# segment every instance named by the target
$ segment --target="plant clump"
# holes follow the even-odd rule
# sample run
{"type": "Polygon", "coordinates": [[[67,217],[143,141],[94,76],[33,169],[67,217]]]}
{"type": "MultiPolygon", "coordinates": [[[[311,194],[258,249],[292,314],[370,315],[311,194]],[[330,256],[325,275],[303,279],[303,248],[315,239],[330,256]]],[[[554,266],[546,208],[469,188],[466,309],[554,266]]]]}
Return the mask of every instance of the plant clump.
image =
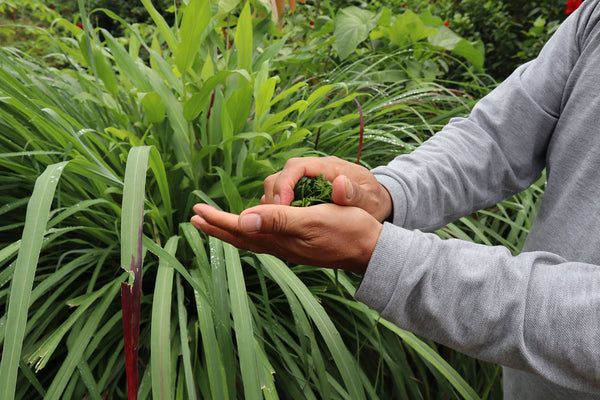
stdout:
{"type": "Polygon", "coordinates": [[[305,207],[320,204],[332,203],[332,183],[325,179],[323,175],[316,177],[302,177],[297,183],[294,190],[294,196],[295,200],[291,203],[292,206],[299,207],[305,207]]]}

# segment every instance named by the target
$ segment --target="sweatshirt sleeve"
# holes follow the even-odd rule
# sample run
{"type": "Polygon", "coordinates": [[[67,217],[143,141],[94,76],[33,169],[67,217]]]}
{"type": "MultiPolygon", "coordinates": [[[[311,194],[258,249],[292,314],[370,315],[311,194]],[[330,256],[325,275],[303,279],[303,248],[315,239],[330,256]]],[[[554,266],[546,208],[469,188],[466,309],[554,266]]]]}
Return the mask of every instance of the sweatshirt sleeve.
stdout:
{"type": "Polygon", "coordinates": [[[405,329],[480,359],[535,373],[559,385],[584,392],[600,392],[600,270],[600,266],[569,261],[548,252],[526,252],[514,257],[506,248],[486,246],[459,240],[442,240],[434,234],[408,230],[386,223],[383,229],[356,298],[379,311],[383,317],[405,329]]]}
{"type": "Polygon", "coordinates": [[[467,118],[454,118],[443,129],[410,154],[399,156],[386,166],[376,168],[371,171],[391,195],[394,209],[393,223],[406,228],[432,231],[475,210],[490,206],[528,187],[540,174],[545,164],[545,156],[549,141],[563,106],[563,94],[570,75],[579,57],[581,41],[585,35],[585,22],[595,5],[596,1],[588,1],[563,23],[535,60],[523,65],[488,95],[479,101],[467,118]]]}

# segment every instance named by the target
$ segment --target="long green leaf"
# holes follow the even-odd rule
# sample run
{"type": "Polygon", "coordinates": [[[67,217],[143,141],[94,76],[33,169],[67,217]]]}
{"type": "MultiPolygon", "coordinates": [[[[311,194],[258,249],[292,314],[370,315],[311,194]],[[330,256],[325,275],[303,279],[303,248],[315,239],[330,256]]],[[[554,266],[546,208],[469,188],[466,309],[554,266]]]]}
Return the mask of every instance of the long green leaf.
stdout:
{"type": "MultiPolygon", "coordinates": [[[[172,370],[171,363],[170,329],[171,321],[171,306],[173,283],[173,269],[165,259],[160,259],[156,280],[153,301],[152,310],[150,352],[151,350],[151,364],[152,392],[153,398],[167,400],[173,398],[174,390],[174,385],[171,381],[171,374],[172,370]]],[[[174,236],[169,239],[165,246],[165,251],[170,254],[174,255],[177,249],[178,237],[174,236]]]]}
{"type": "Polygon", "coordinates": [[[244,396],[246,400],[259,400],[261,396],[260,383],[258,373],[259,369],[258,365],[257,354],[254,342],[254,331],[248,301],[248,297],[240,260],[237,249],[225,242],[224,250],[229,288],[234,329],[236,337],[240,367],[244,390],[244,396]]]}
{"type": "Polygon", "coordinates": [[[204,31],[208,25],[211,19],[211,13],[210,0],[191,0],[188,5],[183,15],[183,19],[179,33],[180,39],[175,60],[177,67],[182,74],[191,66],[202,45],[201,39],[204,31]]]}
{"type": "Polygon", "coordinates": [[[251,10],[249,1],[247,1],[240,15],[235,35],[235,42],[237,50],[237,62],[238,68],[250,71],[252,70],[253,42],[253,28],[251,10]]]}
{"type": "Polygon", "coordinates": [[[48,166],[37,180],[30,200],[28,204],[20,251],[17,257],[14,276],[12,281],[7,316],[5,339],[0,366],[0,398],[9,400],[14,398],[18,371],[21,355],[31,291],[47,222],[49,218],[50,209],[56,188],[67,161],[48,166]]]}
{"type": "MultiPolygon", "coordinates": [[[[229,399],[226,377],[227,372],[223,362],[219,344],[216,337],[212,310],[206,299],[202,297],[195,291],[195,295],[198,318],[198,323],[202,339],[202,344],[205,356],[211,397],[217,399],[229,399]]],[[[200,286],[207,287],[196,269],[192,274],[196,281],[200,282],[200,286]]]]}
{"type": "Polygon", "coordinates": [[[156,9],[153,4],[151,0],[140,0],[150,15],[160,32],[163,36],[173,54],[177,54],[177,42],[175,37],[173,33],[165,20],[156,9]]]}
{"type": "Polygon", "coordinates": [[[290,287],[296,295],[307,312],[317,327],[328,347],[343,379],[350,398],[355,399],[365,399],[365,394],[361,382],[360,369],[356,361],[344,344],[340,334],[322,306],[303,283],[283,262],[272,256],[262,254],[257,255],[261,263],[272,278],[281,286],[286,285],[290,287]]]}
{"type": "Polygon", "coordinates": [[[121,268],[129,272],[132,260],[136,258],[138,251],[141,228],[141,222],[143,218],[145,191],[146,173],[148,166],[148,160],[150,149],[149,145],[140,147],[135,147],[130,150],[127,161],[127,166],[125,174],[125,184],[123,190],[123,204],[121,228],[121,268]]]}
{"type": "Polygon", "coordinates": [[[351,301],[331,294],[324,294],[324,296],[332,298],[342,303],[347,306],[363,313],[376,322],[380,324],[396,334],[409,346],[413,349],[443,375],[454,388],[467,400],[479,400],[479,397],[473,388],[434,350],[424,342],[412,333],[402,329],[390,322],[379,316],[377,312],[369,308],[364,304],[355,301],[351,301]]]}
{"type": "Polygon", "coordinates": [[[101,303],[92,313],[79,333],[78,333],[74,342],[69,350],[67,357],[62,364],[51,385],[45,397],[45,400],[57,400],[62,398],[62,394],[73,374],[75,369],[81,360],[87,347],[96,331],[101,320],[119,292],[120,284],[124,277],[117,279],[100,290],[103,297],[101,303]]]}
{"type": "Polygon", "coordinates": [[[188,340],[187,317],[187,312],[184,305],[183,300],[184,299],[183,288],[180,281],[180,277],[178,275],[176,281],[177,293],[178,317],[180,337],[184,370],[187,393],[187,398],[193,400],[198,398],[195,385],[195,381],[192,368],[191,355],[188,340]]]}

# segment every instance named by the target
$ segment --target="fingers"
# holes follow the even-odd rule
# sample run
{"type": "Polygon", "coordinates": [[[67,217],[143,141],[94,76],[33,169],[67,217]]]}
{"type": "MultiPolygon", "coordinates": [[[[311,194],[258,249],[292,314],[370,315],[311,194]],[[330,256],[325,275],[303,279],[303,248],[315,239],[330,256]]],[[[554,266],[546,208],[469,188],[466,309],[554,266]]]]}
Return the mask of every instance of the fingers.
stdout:
{"type": "Polygon", "coordinates": [[[272,204],[274,203],[273,198],[273,188],[276,180],[280,172],[274,174],[269,176],[265,179],[263,184],[264,190],[264,203],[262,198],[260,203],[272,204]]]}
{"type": "Polygon", "coordinates": [[[353,206],[365,209],[365,206],[364,202],[365,194],[358,183],[354,182],[346,176],[340,175],[333,180],[332,187],[332,200],[335,204],[347,206],[353,206]]]}
{"type": "Polygon", "coordinates": [[[248,250],[257,253],[261,253],[265,252],[264,248],[256,243],[255,241],[247,240],[241,235],[235,235],[228,231],[210,224],[203,218],[197,215],[191,218],[191,223],[198,229],[209,235],[229,243],[236,247],[248,250]]]}
{"type": "Polygon", "coordinates": [[[305,157],[303,158],[292,158],[287,161],[283,170],[276,175],[273,186],[273,204],[290,205],[294,198],[294,189],[297,182],[304,176],[311,177],[315,177],[324,174],[325,178],[331,181],[335,177],[336,163],[337,158],[331,157],[320,158],[318,157],[305,157]]]}
{"type": "Polygon", "coordinates": [[[196,204],[193,209],[196,214],[209,224],[226,231],[235,236],[239,236],[238,225],[239,216],[218,210],[206,204],[196,204]]]}
{"type": "Polygon", "coordinates": [[[238,237],[262,234],[301,235],[303,231],[304,224],[303,219],[310,219],[310,215],[313,211],[306,209],[302,209],[276,205],[261,205],[245,210],[240,216],[217,210],[212,207],[205,204],[198,204],[194,206],[194,211],[198,218],[193,218],[192,223],[207,233],[211,234],[202,228],[204,223],[227,233],[231,237],[238,237]]]}
{"type": "Polygon", "coordinates": [[[245,210],[240,216],[238,226],[240,231],[249,234],[264,234],[302,236],[304,232],[304,219],[310,219],[311,210],[294,208],[280,205],[261,205],[245,210]]]}

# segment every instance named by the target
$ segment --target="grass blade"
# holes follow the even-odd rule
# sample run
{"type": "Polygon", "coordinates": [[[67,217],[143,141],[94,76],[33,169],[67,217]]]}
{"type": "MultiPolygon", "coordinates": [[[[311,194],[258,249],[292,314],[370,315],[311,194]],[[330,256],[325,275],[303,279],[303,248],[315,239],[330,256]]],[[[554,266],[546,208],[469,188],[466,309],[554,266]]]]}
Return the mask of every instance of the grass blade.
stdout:
{"type": "Polygon", "coordinates": [[[128,395],[129,400],[137,400],[137,394],[139,378],[138,365],[138,347],[140,324],[140,309],[142,282],[142,243],[143,213],[145,194],[145,185],[150,147],[145,146],[141,147],[135,147],[130,150],[127,160],[123,193],[123,198],[121,232],[121,267],[130,273],[129,282],[121,284],[121,298],[123,310],[122,319],[123,323],[128,395]]]}
{"type": "Polygon", "coordinates": [[[140,0],[150,15],[160,32],[163,36],[173,54],[177,53],[177,42],[175,36],[171,30],[169,26],[165,20],[156,9],[153,4],[151,0],[140,0]]]}
{"type": "Polygon", "coordinates": [[[76,368],[83,356],[86,348],[92,339],[103,317],[118,293],[119,285],[122,278],[118,278],[113,282],[108,284],[99,291],[99,296],[104,295],[100,304],[91,314],[84,326],[78,334],[66,357],[54,379],[44,399],[47,400],[56,400],[61,398],[66,386],[71,379],[76,368]]]}
{"type": "Polygon", "coordinates": [[[240,260],[237,249],[224,242],[224,251],[230,295],[234,329],[236,336],[240,367],[244,390],[244,396],[246,400],[258,400],[262,398],[261,393],[258,372],[257,354],[255,349],[254,336],[254,331],[248,301],[248,297],[240,260]]]}
{"type": "Polygon", "coordinates": [[[7,315],[5,338],[0,366],[0,398],[8,400],[13,399],[15,394],[17,376],[21,355],[31,292],[34,277],[53,198],[60,177],[67,162],[49,165],[37,180],[27,208],[26,219],[22,237],[22,245],[18,254],[12,282],[7,315]]]}
{"type": "MultiPolygon", "coordinates": [[[[173,279],[174,271],[165,259],[161,259],[159,263],[153,299],[151,329],[151,360],[152,394],[154,399],[173,399],[174,387],[171,381],[171,360],[170,349],[171,301],[172,297],[173,279]]],[[[169,239],[165,246],[165,251],[174,255],[177,249],[178,237],[174,236],[169,239]]]]}
{"type": "Polygon", "coordinates": [[[191,354],[188,341],[187,318],[187,313],[183,301],[184,296],[183,292],[183,288],[181,284],[179,274],[176,279],[177,295],[178,317],[180,337],[183,362],[186,385],[188,399],[194,400],[198,399],[192,367],[191,358],[191,354]]]}
{"type": "Polygon", "coordinates": [[[335,295],[327,294],[323,295],[333,299],[342,303],[348,307],[352,308],[365,314],[400,337],[405,343],[417,352],[420,356],[441,373],[456,390],[467,400],[479,400],[479,397],[475,391],[439,354],[424,342],[412,333],[404,330],[392,323],[380,317],[378,313],[362,303],[345,299],[335,295]]]}
{"type": "Polygon", "coordinates": [[[256,255],[269,274],[280,286],[289,286],[293,291],[300,301],[302,305],[317,327],[327,345],[343,379],[350,398],[355,399],[365,399],[365,394],[361,382],[360,369],[356,361],[344,344],[340,334],[327,314],[323,307],[300,279],[281,261],[271,256],[263,254],[256,255]]]}

